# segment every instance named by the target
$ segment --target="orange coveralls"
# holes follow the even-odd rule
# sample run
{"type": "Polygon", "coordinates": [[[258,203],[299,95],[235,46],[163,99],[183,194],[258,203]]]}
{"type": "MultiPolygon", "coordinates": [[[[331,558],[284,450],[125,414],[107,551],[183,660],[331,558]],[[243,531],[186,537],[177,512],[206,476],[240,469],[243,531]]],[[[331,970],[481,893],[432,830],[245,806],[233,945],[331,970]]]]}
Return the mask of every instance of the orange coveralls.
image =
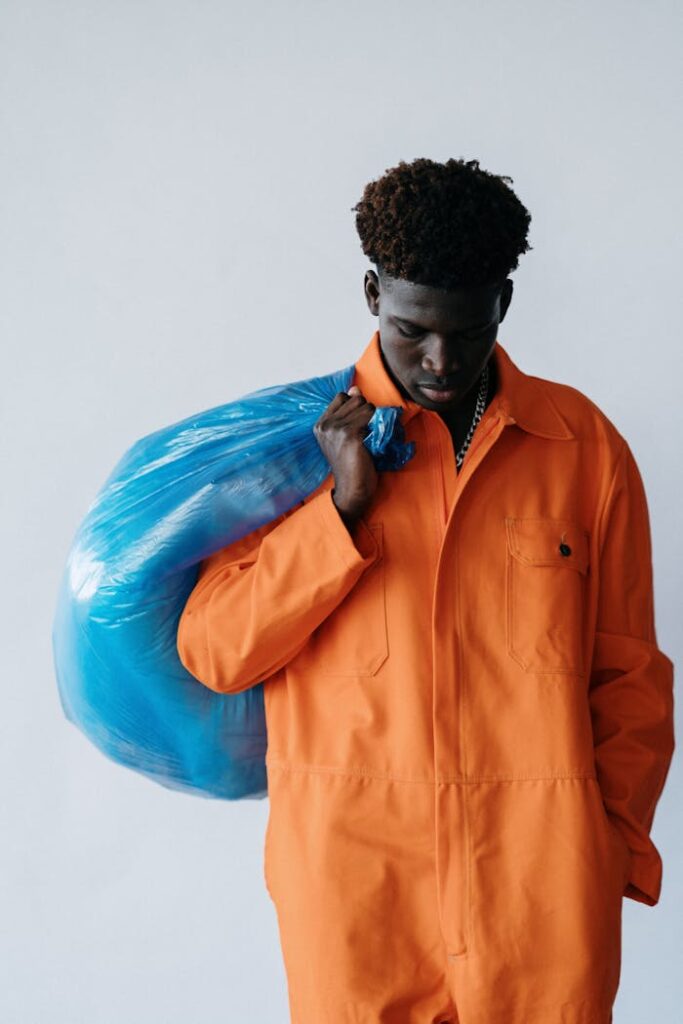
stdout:
{"type": "Polygon", "coordinates": [[[354,382],[374,404],[402,406],[407,439],[416,441],[416,453],[403,469],[380,474],[378,489],[365,518],[349,533],[332,502],[333,475],[294,509],[206,559],[178,624],[178,653],[189,672],[215,692],[236,693],[265,680],[269,809],[264,855],[265,882],[276,909],[293,1024],[609,1024],[620,977],[622,896],[653,906],[660,896],[662,862],[649,833],[673,752],[673,664],[658,647],[655,631],[649,517],[640,471],[624,438],[596,405],[574,387],[526,375],[497,342],[494,351],[499,383],[458,473],[450,433],[439,415],[401,397],[383,366],[377,330],[355,366],[354,382]]]}

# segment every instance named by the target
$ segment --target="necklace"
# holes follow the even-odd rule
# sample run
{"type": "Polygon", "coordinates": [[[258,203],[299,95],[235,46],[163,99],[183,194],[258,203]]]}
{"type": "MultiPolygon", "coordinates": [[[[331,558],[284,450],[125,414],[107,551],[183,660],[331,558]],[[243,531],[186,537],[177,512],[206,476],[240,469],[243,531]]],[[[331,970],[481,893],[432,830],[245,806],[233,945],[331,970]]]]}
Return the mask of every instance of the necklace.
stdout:
{"type": "Polygon", "coordinates": [[[476,428],[486,407],[486,399],[488,390],[489,376],[489,366],[487,362],[482,373],[473,418],[467,434],[463,443],[456,455],[456,468],[460,469],[476,428]]]}

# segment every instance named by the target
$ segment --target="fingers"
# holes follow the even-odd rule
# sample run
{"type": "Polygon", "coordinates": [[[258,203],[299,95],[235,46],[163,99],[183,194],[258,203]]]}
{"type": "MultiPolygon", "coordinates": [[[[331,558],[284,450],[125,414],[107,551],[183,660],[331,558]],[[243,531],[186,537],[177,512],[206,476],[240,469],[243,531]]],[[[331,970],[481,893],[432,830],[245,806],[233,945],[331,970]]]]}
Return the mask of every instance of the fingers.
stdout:
{"type": "Polygon", "coordinates": [[[357,385],[352,385],[347,392],[340,392],[338,397],[340,396],[344,399],[342,404],[348,406],[350,411],[354,410],[361,407],[366,404],[371,405],[373,403],[368,403],[364,396],[357,385]]]}
{"type": "Polygon", "coordinates": [[[359,397],[363,398],[360,388],[356,385],[352,385],[348,390],[348,392],[342,391],[338,392],[333,399],[333,403],[340,405],[352,398],[359,397]]]}
{"type": "Polygon", "coordinates": [[[358,424],[359,428],[367,425],[375,411],[375,405],[367,401],[357,385],[352,385],[347,392],[342,391],[337,393],[321,417],[319,423],[328,423],[332,420],[338,424],[351,425],[358,424]]]}
{"type": "Polygon", "coordinates": [[[337,393],[328,406],[326,411],[329,413],[335,411],[342,406],[350,401],[351,398],[363,397],[357,385],[352,385],[347,392],[341,391],[337,393]]]}
{"type": "Polygon", "coordinates": [[[342,406],[336,412],[335,419],[339,422],[346,424],[353,423],[357,423],[361,425],[366,425],[374,414],[375,410],[374,404],[366,400],[358,388],[355,386],[349,390],[349,395],[342,406]]]}

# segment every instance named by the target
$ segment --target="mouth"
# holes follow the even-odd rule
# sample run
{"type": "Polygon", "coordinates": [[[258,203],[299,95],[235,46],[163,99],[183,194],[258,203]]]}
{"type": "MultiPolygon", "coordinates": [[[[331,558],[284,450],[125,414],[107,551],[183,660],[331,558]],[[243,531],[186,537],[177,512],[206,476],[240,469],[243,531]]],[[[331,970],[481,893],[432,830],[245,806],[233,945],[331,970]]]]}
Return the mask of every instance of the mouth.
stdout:
{"type": "Polygon", "coordinates": [[[430,387],[418,384],[419,391],[432,402],[442,403],[451,401],[458,396],[458,388],[449,388],[449,389],[430,387]]]}

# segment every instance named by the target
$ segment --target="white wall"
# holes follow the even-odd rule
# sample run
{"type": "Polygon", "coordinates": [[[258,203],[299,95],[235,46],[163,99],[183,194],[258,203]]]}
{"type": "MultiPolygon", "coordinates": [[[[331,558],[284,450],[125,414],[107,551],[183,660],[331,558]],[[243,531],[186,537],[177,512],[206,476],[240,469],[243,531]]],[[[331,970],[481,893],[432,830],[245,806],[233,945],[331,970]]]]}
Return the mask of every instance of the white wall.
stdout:
{"type": "MultiPolygon", "coordinates": [[[[532,215],[531,252],[519,259],[513,303],[498,336],[521,369],[577,386],[598,403],[629,441],[640,466],[651,507],[659,646],[680,664],[681,341],[678,314],[681,260],[680,7],[673,0],[576,2],[301,2],[248,4],[211,0],[112,0],[96,3],[5,0],[0,13],[2,414],[4,511],[2,771],[3,807],[0,1015],[7,1024],[280,1024],[289,1018],[275,914],[262,882],[262,845],[267,803],[222,803],[175,794],[107,760],[61,714],[51,660],[50,632],[57,587],[70,540],[89,502],[123,451],[144,433],[267,384],[328,372],[355,360],[376,328],[361,295],[365,268],[350,209],[367,181],[402,159],[476,157],[486,169],[506,175],[532,215]]],[[[665,861],[662,899],[655,909],[625,901],[622,981],[614,1024],[673,1024],[680,1019],[683,899],[680,760],[676,758],[655,820],[654,837],[665,861]]]]}

